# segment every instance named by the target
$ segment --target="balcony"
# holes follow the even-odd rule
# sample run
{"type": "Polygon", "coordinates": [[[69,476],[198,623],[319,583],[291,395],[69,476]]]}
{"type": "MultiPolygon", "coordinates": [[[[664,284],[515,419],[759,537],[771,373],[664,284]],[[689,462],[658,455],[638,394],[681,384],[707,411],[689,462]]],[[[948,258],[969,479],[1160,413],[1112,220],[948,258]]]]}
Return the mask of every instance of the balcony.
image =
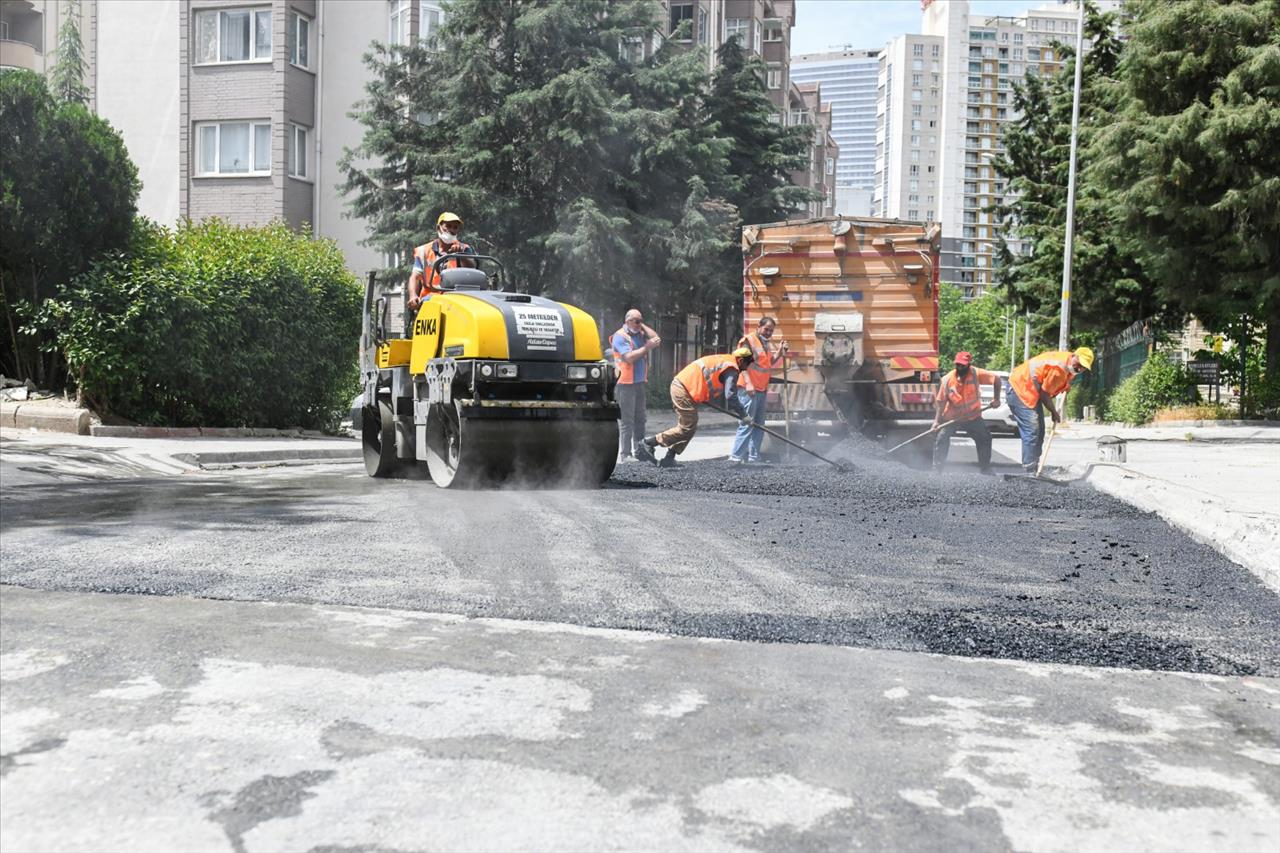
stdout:
{"type": "Polygon", "coordinates": [[[0,39],[0,67],[36,71],[40,70],[40,60],[42,53],[33,45],[25,42],[9,39],[0,39]]]}
{"type": "Polygon", "coordinates": [[[43,14],[36,10],[31,0],[6,0],[0,7],[0,66],[35,71],[43,69],[43,14]]]}

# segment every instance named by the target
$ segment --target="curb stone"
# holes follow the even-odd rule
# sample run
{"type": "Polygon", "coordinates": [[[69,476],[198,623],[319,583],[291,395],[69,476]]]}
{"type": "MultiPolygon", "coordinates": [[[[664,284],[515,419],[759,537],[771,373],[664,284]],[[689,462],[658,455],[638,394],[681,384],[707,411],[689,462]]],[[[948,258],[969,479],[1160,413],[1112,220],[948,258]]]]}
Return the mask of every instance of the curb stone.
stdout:
{"type": "Polygon", "coordinates": [[[92,419],[92,413],[89,409],[53,407],[34,402],[0,403],[0,426],[22,429],[33,429],[83,435],[90,435],[92,419]]]}
{"type": "Polygon", "coordinates": [[[328,439],[336,437],[314,430],[262,428],[210,427],[174,427],[93,425],[88,434],[99,437],[126,438],[255,438],[273,437],[278,438],[319,438],[328,439]]]}

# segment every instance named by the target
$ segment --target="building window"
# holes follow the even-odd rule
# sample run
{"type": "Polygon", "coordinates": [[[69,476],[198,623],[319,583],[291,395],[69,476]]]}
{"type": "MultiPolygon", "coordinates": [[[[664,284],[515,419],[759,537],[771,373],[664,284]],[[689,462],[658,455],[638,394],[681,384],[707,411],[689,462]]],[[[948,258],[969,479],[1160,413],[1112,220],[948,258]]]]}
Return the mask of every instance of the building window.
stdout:
{"type": "Polygon", "coordinates": [[[918,116],[922,115],[922,105],[917,104],[912,106],[912,116],[918,116]]]}
{"type": "Polygon", "coordinates": [[[196,15],[197,64],[205,64],[270,61],[272,45],[272,13],[269,9],[244,9],[199,11],[196,15]]]}
{"type": "Polygon", "coordinates": [[[931,57],[940,57],[940,45],[934,44],[931,48],[931,57]]]}
{"type": "Polygon", "coordinates": [[[408,43],[410,32],[409,14],[410,10],[410,0],[388,0],[389,24],[388,43],[394,45],[404,45],[408,43]]]}
{"type": "Polygon", "coordinates": [[[691,29],[693,25],[694,13],[694,7],[692,3],[673,3],[670,7],[670,27],[669,31],[672,35],[676,35],[683,22],[689,21],[689,30],[679,34],[678,40],[687,41],[693,39],[691,29]]]}
{"type": "Polygon", "coordinates": [[[197,174],[202,176],[223,175],[269,175],[271,170],[271,124],[265,121],[244,121],[201,124],[197,125],[197,174]]]}
{"type": "Polygon", "coordinates": [[[767,87],[772,90],[782,89],[782,70],[781,66],[775,65],[770,65],[767,71],[767,87]]]}
{"type": "Polygon", "coordinates": [[[288,18],[288,25],[286,33],[286,40],[289,59],[292,64],[305,69],[309,69],[310,25],[309,19],[296,13],[290,12],[288,18]]]}
{"type": "Polygon", "coordinates": [[[835,171],[835,160],[831,157],[827,157],[825,160],[825,173],[828,175],[833,175],[835,171]]]}
{"type": "Polygon", "coordinates": [[[309,179],[309,147],[308,143],[309,133],[307,129],[298,125],[290,124],[287,139],[288,143],[286,155],[289,175],[296,178],[309,179]]]}
{"type": "Polygon", "coordinates": [[[1013,38],[1013,42],[1015,45],[1019,45],[1023,44],[1023,33],[1014,33],[1013,38]]]}
{"type": "Polygon", "coordinates": [[[918,87],[922,85],[922,74],[913,74],[911,84],[914,86],[918,87]]]}
{"type": "MultiPolygon", "coordinates": [[[[920,143],[920,135],[910,135],[910,145],[919,147],[920,143]]],[[[913,122],[913,126],[918,123],[913,122]]]]}
{"type": "Polygon", "coordinates": [[[918,209],[909,209],[907,218],[910,220],[917,220],[920,218],[918,209]]]}
{"type": "Polygon", "coordinates": [[[727,18],[725,26],[725,41],[736,37],[744,48],[747,46],[747,40],[750,24],[750,19],[746,18],[727,18]]]}
{"type": "Polygon", "coordinates": [[[923,56],[923,44],[913,44],[913,56],[923,56]]]}
{"type": "Polygon", "coordinates": [[[923,59],[914,59],[912,63],[912,71],[923,71],[923,59]]]}
{"type": "Polygon", "coordinates": [[[435,49],[439,30],[444,21],[444,11],[438,2],[422,2],[420,6],[419,25],[419,38],[429,49],[435,49]]]}
{"type": "Polygon", "coordinates": [[[706,45],[708,41],[708,14],[706,9],[702,7],[698,7],[698,21],[697,42],[702,45],[706,45]]]}
{"type": "Polygon", "coordinates": [[[762,23],[758,20],[753,21],[753,49],[758,55],[761,51],[762,39],[762,23]]]}
{"type": "Polygon", "coordinates": [[[918,101],[922,100],[922,91],[919,89],[913,89],[911,97],[913,101],[918,101]]]}
{"type": "Polygon", "coordinates": [[[637,36],[631,36],[620,39],[619,46],[619,55],[621,59],[629,63],[634,64],[642,62],[644,58],[644,38],[637,36]]]}
{"type": "Polygon", "coordinates": [[[765,22],[764,37],[764,42],[780,42],[784,40],[784,34],[783,25],[781,21],[777,19],[770,19],[765,22]]]}

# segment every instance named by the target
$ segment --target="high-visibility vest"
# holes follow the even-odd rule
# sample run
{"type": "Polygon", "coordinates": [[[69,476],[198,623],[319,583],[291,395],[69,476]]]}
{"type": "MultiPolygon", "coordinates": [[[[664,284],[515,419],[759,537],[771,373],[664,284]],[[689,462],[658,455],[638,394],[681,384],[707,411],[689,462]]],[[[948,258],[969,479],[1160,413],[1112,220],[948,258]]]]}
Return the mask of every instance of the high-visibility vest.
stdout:
{"type": "Polygon", "coordinates": [[[960,420],[969,421],[981,417],[982,407],[980,386],[994,382],[995,374],[971,366],[966,376],[962,381],[954,369],[942,379],[935,399],[943,404],[943,409],[940,415],[942,421],[960,420]]]}
{"type": "MultiPolygon", "coordinates": [[[[633,384],[637,383],[636,374],[636,367],[637,361],[627,361],[623,357],[626,353],[619,350],[617,346],[620,337],[629,342],[632,348],[629,352],[639,348],[640,344],[636,344],[636,338],[625,325],[611,336],[610,342],[613,353],[615,367],[618,373],[617,384],[633,384]]],[[[638,361],[641,365],[642,382],[647,380],[647,371],[643,358],[638,361]]],[[[642,338],[644,333],[639,333],[642,338]]]]}
{"type": "Polygon", "coordinates": [[[724,374],[728,370],[738,371],[737,362],[730,354],[713,354],[695,360],[680,371],[675,378],[688,392],[695,403],[707,403],[717,396],[724,397],[724,374]]]}
{"type": "Polygon", "coordinates": [[[753,362],[743,374],[741,387],[754,392],[767,392],[774,358],[767,344],[760,338],[758,333],[750,333],[742,338],[739,342],[739,347],[745,346],[751,349],[753,354],[753,362]]]}
{"type": "MultiPolygon", "coordinates": [[[[438,239],[415,248],[413,255],[414,259],[413,271],[420,274],[424,288],[438,289],[438,277],[433,269],[434,263],[442,256],[452,254],[476,254],[471,246],[460,241],[455,242],[454,246],[445,251],[441,251],[438,239]]],[[[456,258],[445,263],[444,268],[456,268],[460,265],[456,258]]]]}
{"type": "Polygon", "coordinates": [[[1040,394],[1034,385],[1038,382],[1045,395],[1051,398],[1065,391],[1070,387],[1072,375],[1068,367],[1069,361],[1073,354],[1071,351],[1048,351],[1038,355],[1016,367],[1009,377],[1009,383],[1011,387],[1026,406],[1034,409],[1040,404],[1040,394]]]}

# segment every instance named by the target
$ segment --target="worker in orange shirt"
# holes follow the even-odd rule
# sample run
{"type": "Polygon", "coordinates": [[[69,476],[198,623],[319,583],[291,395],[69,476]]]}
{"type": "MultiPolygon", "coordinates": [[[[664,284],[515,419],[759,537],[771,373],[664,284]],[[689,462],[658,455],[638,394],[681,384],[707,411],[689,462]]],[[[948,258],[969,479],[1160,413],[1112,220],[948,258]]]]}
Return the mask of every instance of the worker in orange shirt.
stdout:
{"type": "Polygon", "coordinates": [[[739,426],[729,458],[732,463],[759,462],[764,433],[759,427],[764,423],[767,394],[771,372],[787,357],[785,342],[775,347],[770,344],[776,327],[776,318],[764,315],[759,321],[757,331],[746,335],[738,341],[738,347],[747,347],[752,351],[753,361],[740,377],[738,385],[738,400],[747,413],[751,424],[739,426]]]}
{"type": "Polygon", "coordinates": [[[1003,384],[1012,415],[1018,425],[1022,446],[1022,463],[1024,470],[1030,473],[1036,470],[1044,437],[1044,414],[1042,406],[1046,406],[1055,424],[1060,423],[1062,417],[1053,403],[1053,398],[1067,391],[1075,377],[1091,369],[1094,361],[1094,351],[1087,347],[1081,347],[1074,351],[1050,351],[1044,352],[1017,366],[1003,384]]]}
{"type": "Polygon", "coordinates": [[[972,366],[972,354],[966,351],[956,353],[954,361],[955,367],[942,378],[935,400],[936,415],[932,427],[938,431],[933,454],[933,468],[936,473],[941,473],[945,466],[952,436],[960,430],[973,439],[976,446],[980,472],[990,473],[992,446],[991,434],[982,416],[980,385],[990,384],[993,390],[993,401],[987,408],[996,408],[1000,401],[1000,377],[996,374],[972,366]]]}
{"type": "Polygon", "coordinates": [[[654,463],[662,467],[675,467],[676,456],[686,448],[696,432],[698,421],[698,404],[709,403],[726,409],[744,424],[751,423],[736,394],[739,375],[753,362],[751,348],[739,347],[730,354],[717,354],[705,356],[690,363],[677,374],[670,385],[670,396],[677,415],[677,425],[661,433],[644,438],[636,447],[636,459],[654,463]],[[659,446],[667,447],[667,452],[659,463],[654,451],[659,446]]]}

